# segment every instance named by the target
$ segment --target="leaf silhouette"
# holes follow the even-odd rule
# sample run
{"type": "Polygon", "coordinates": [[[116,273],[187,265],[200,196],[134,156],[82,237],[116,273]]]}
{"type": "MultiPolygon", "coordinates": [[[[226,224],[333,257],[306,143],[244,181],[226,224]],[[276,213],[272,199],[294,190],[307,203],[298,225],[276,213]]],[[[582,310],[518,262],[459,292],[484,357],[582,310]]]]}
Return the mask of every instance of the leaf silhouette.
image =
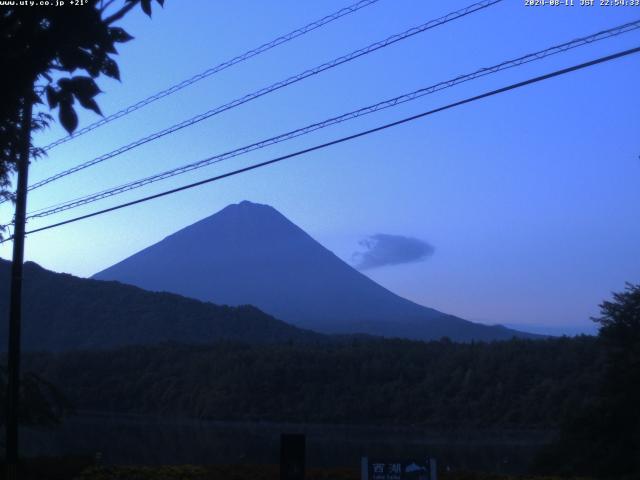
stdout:
{"type": "Polygon", "coordinates": [[[73,133],[77,127],[78,123],[78,119],[77,115],[72,106],[70,102],[60,103],[59,119],[62,125],[68,133],[73,133]]]}

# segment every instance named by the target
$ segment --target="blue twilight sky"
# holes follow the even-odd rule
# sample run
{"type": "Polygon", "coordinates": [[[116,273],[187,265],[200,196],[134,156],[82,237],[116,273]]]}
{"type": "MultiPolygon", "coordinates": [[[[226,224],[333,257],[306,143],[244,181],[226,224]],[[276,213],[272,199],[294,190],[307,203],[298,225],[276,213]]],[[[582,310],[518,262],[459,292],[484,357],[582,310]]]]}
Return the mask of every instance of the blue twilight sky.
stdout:
{"type": "MultiPolygon", "coordinates": [[[[470,319],[489,323],[540,324],[590,330],[598,303],[628,282],[640,282],[640,54],[451,110],[391,130],[142,205],[29,236],[25,256],[53,270],[88,276],[231,203],[247,200],[270,204],[347,262],[354,263],[375,234],[422,240],[430,249],[419,261],[367,268],[364,273],[394,292],[422,304],[470,319]]],[[[419,35],[279,91],[31,193],[29,211],[234,148],[486,66],[639,18],[640,7],[526,7],[523,0],[506,0],[500,4],[419,35]]],[[[167,0],[164,10],[155,7],[152,21],[136,10],[122,25],[137,39],[119,48],[122,83],[102,79],[99,103],[106,114],[349,4],[348,0],[298,1],[257,1],[167,0]]],[[[374,5],[226,71],[56,149],[32,166],[31,183],[269,84],[471,3],[467,1],[381,0],[374,5]]],[[[34,228],[253,163],[432,108],[503,85],[640,44],[638,31],[453,88],[391,109],[82,208],[29,223],[34,228]]],[[[41,146],[63,135],[58,126],[35,138],[41,146]]],[[[92,112],[81,115],[81,126],[98,119],[92,112]]],[[[0,252],[6,259],[11,251],[5,243],[0,252]]],[[[5,220],[11,215],[6,205],[0,211],[5,220]]]]}

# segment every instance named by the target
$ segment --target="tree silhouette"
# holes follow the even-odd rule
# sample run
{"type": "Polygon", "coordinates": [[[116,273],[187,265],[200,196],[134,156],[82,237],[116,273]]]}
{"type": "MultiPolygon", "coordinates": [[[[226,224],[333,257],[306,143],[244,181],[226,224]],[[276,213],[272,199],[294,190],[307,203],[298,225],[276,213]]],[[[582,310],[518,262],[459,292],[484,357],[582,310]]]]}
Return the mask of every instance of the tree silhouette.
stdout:
{"type": "MultiPolygon", "coordinates": [[[[65,5],[13,5],[0,11],[0,62],[2,98],[0,102],[0,197],[10,198],[9,188],[13,171],[17,171],[12,264],[7,367],[6,422],[6,444],[7,478],[16,478],[19,457],[18,450],[18,424],[21,412],[20,343],[22,272],[23,264],[28,168],[30,160],[44,153],[32,147],[31,133],[48,125],[52,118],[45,110],[33,114],[34,105],[43,104],[45,96],[49,109],[58,109],[58,117],[63,127],[70,133],[77,129],[78,119],[74,105],[76,101],[84,108],[101,113],[94,97],[101,91],[94,80],[101,75],[119,79],[119,68],[113,57],[117,54],[116,44],[132,40],[131,36],[121,28],[113,25],[139,4],[147,15],[151,16],[151,0],[99,0],[76,0],[65,5]]],[[[162,6],[165,0],[156,0],[162,6]]]]}
{"type": "Polygon", "coordinates": [[[542,471],[555,471],[560,473],[594,475],[600,478],[633,479],[640,478],[640,390],[640,285],[628,284],[625,291],[613,294],[613,301],[606,301],[601,304],[601,317],[593,319],[601,325],[598,337],[598,346],[604,358],[604,365],[598,393],[593,402],[584,409],[579,409],[566,419],[557,442],[544,452],[538,461],[542,471]]]}
{"type": "Polygon", "coordinates": [[[599,432],[600,438],[606,446],[599,454],[609,461],[606,468],[608,474],[625,475],[636,479],[640,473],[640,285],[628,284],[625,291],[614,294],[613,301],[606,301],[601,304],[601,317],[594,320],[600,323],[599,338],[605,353],[605,369],[602,387],[602,402],[600,416],[603,425],[599,432]]]}

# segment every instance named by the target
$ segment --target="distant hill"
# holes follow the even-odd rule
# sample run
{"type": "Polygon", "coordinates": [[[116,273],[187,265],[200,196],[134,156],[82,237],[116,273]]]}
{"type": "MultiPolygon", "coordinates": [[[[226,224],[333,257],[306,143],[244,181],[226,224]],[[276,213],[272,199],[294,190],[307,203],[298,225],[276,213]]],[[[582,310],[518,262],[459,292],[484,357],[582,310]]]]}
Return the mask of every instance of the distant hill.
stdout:
{"type": "MultiPolygon", "coordinates": [[[[214,305],[168,293],[156,293],[115,282],[105,282],[75,277],[71,275],[51,272],[29,261],[25,265],[22,334],[23,349],[56,351],[85,349],[104,349],[129,345],[143,345],[171,342],[203,344],[221,340],[230,340],[254,343],[284,342],[288,341],[315,342],[324,340],[321,335],[291,326],[270,316],[251,306],[230,307],[214,305]]],[[[7,319],[9,291],[10,262],[0,260],[0,318],[7,319]]],[[[0,332],[0,350],[6,350],[7,325],[4,319],[0,332]]]]}
{"type": "Polygon", "coordinates": [[[521,331],[542,335],[551,336],[573,336],[586,335],[597,336],[599,328],[597,324],[591,321],[591,325],[587,323],[578,325],[579,324],[560,325],[538,324],[529,323],[523,324],[506,324],[505,327],[517,329],[521,331]]]}
{"type": "Polygon", "coordinates": [[[426,340],[447,336],[457,341],[510,339],[514,336],[531,338],[536,336],[497,326],[488,326],[467,321],[411,302],[385,289],[338,258],[272,207],[244,201],[227,207],[215,214],[181,230],[119,263],[96,274],[93,278],[103,280],[115,280],[154,291],[165,291],[219,304],[237,305],[250,304],[293,325],[325,333],[358,333],[426,340]]]}

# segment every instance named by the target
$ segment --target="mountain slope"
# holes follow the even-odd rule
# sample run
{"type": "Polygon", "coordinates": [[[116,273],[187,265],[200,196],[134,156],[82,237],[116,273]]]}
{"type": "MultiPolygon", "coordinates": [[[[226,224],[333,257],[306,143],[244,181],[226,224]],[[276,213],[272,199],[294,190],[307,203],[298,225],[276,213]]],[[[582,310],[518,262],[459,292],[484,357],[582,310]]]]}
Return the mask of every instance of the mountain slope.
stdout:
{"type": "MultiPolygon", "coordinates": [[[[252,306],[233,307],[219,306],[168,293],[156,293],[115,282],[103,282],[51,272],[30,261],[25,266],[23,297],[22,344],[26,350],[42,350],[57,351],[79,349],[103,349],[129,345],[155,344],[160,342],[209,343],[218,340],[235,340],[253,343],[284,342],[289,340],[307,342],[323,341],[321,335],[296,328],[273,318],[252,306]]],[[[0,318],[7,319],[9,291],[10,262],[0,260],[0,318]]],[[[0,349],[6,349],[7,323],[0,331],[0,349]]]]}
{"type": "Polygon", "coordinates": [[[364,333],[420,339],[437,339],[446,335],[455,340],[495,340],[528,335],[502,327],[477,324],[418,305],[392,293],[348,265],[271,207],[245,201],[227,207],[215,214],[181,230],[119,263],[96,274],[95,279],[120,281],[154,291],[167,291],[202,300],[231,305],[251,304],[291,324],[327,333],[364,333]]]}

